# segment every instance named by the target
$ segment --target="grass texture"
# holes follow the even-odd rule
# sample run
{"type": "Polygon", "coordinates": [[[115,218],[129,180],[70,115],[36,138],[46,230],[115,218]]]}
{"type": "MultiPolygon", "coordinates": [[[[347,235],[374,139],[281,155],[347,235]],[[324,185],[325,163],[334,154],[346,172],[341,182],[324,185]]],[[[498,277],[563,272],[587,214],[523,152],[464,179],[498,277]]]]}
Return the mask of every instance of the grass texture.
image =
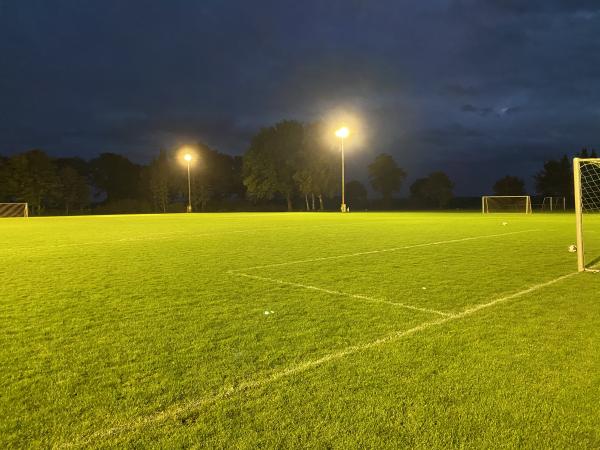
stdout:
{"type": "MultiPolygon", "coordinates": [[[[576,256],[566,250],[574,240],[574,219],[570,214],[490,215],[455,213],[353,213],[349,214],[267,213],[259,214],[202,214],[0,219],[0,445],[4,448],[209,447],[430,448],[473,447],[600,448],[600,274],[576,273],[576,256]]],[[[600,221],[585,223],[588,258],[600,255],[600,221]]]]}

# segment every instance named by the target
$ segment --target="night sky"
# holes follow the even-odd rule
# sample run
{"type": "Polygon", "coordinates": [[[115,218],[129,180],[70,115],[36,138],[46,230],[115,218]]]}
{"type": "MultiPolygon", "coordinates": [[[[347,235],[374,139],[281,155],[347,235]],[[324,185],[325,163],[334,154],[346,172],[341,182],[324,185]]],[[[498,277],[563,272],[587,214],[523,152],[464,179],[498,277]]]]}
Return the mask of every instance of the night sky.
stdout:
{"type": "Polygon", "coordinates": [[[361,131],[349,139],[349,178],[367,179],[365,166],[377,153],[390,152],[409,173],[409,182],[433,170],[445,170],[452,176],[458,195],[489,193],[495,180],[507,174],[521,175],[532,188],[531,178],[545,159],[600,145],[600,1],[563,0],[286,1],[166,0],[162,1],[100,0],[0,0],[0,153],[5,155],[39,147],[54,155],[93,157],[103,151],[121,152],[137,162],[148,162],[160,149],[200,140],[225,153],[242,154],[256,130],[283,119],[318,120],[346,114],[360,121],[361,131]]]}

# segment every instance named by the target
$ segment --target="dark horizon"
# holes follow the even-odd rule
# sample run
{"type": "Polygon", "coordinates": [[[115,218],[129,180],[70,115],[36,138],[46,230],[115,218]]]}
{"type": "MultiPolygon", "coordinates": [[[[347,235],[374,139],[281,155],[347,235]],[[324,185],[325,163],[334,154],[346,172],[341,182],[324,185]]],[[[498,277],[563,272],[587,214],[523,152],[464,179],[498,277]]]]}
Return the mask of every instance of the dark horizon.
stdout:
{"type": "Polygon", "coordinates": [[[0,2],[1,119],[0,154],[8,155],[39,147],[54,156],[78,156],[89,159],[102,152],[120,152],[136,162],[146,163],[162,149],[200,141],[224,153],[243,154],[257,129],[287,118],[310,122],[344,112],[360,117],[362,133],[349,141],[348,178],[366,179],[365,164],[381,152],[390,153],[409,174],[401,195],[414,179],[435,170],[445,170],[455,182],[456,195],[488,194],[495,180],[507,174],[523,177],[532,192],[532,175],[541,169],[543,161],[586,148],[598,148],[597,124],[600,119],[600,7],[594,1],[500,1],[438,0],[423,5],[410,2],[256,2],[195,2],[173,1],[79,3],[74,1],[49,2],[0,2]]]}

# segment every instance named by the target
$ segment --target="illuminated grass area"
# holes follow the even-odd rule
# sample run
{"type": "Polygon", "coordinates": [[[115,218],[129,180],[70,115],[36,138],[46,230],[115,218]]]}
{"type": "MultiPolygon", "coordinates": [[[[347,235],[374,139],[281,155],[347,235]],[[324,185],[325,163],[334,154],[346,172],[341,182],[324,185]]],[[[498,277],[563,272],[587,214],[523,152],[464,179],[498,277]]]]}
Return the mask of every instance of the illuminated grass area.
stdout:
{"type": "MultiPolygon", "coordinates": [[[[283,214],[212,214],[11,219],[0,220],[0,390],[0,444],[4,447],[236,446],[241,447],[495,447],[580,448],[600,447],[600,274],[576,274],[576,256],[566,250],[574,240],[573,215],[507,215],[399,213],[283,214]]],[[[587,221],[590,252],[600,251],[600,221],[587,221]]]]}

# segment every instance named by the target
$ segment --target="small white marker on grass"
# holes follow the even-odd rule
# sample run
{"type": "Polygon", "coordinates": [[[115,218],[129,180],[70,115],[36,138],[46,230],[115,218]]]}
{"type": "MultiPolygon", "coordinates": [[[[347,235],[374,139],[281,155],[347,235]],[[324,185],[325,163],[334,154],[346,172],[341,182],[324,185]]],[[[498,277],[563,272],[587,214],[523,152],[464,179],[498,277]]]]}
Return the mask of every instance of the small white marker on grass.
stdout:
{"type": "Polygon", "coordinates": [[[274,311],[272,311],[266,310],[265,312],[264,310],[264,315],[269,315],[274,314],[274,311]]]}

